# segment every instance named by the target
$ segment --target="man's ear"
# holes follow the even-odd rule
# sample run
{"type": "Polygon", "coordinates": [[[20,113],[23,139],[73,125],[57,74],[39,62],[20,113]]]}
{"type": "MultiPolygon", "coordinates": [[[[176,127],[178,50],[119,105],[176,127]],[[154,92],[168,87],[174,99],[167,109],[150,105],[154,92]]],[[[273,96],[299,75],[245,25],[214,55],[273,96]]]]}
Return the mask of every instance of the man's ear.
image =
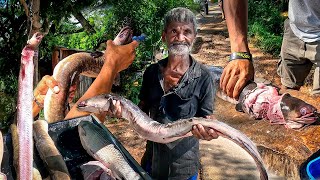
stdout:
{"type": "Polygon", "coordinates": [[[162,31],[162,42],[166,42],[166,35],[165,31],[162,31]]]}

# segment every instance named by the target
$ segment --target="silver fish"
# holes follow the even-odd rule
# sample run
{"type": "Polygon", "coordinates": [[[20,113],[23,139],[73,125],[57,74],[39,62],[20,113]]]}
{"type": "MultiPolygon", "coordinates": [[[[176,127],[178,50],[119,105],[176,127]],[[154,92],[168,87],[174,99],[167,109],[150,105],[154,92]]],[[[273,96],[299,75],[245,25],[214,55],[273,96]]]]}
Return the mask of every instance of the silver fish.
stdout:
{"type": "Polygon", "coordinates": [[[206,127],[214,129],[219,135],[228,139],[234,142],[240,146],[248,152],[252,156],[255,161],[260,172],[260,179],[268,179],[267,173],[259,153],[256,147],[252,141],[245,135],[239,131],[217,120],[202,118],[196,118],[182,119],[171,123],[165,124],[161,124],[158,122],[153,120],[148,116],[133,103],[123,97],[111,94],[103,94],[88,99],[78,104],[78,109],[81,111],[86,111],[94,113],[100,113],[104,112],[115,113],[115,106],[112,101],[119,101],[122,109],[121,112],[121,117],[129,121],[131,127],[142,137],[148,140],[160,143],[168,143],[184,137],[191,136],[192,134],[191,132],[193,125],[200,124],[206,127]]]}
{"type": "Polygon", "coordinates": [[[83,121],[79,123],[78,128],[79,136],[83,147],[87,152],[91,156],[102,163],[106,167],[111,170],[113,176],[119,179],[123,178],[129,180],[138,180],[142,179],[139,174],[134,171],[121,153],[112,143],[106,140],[107,139],[104,134],[104,130],[92,123],[87,121],[83,121]]]}

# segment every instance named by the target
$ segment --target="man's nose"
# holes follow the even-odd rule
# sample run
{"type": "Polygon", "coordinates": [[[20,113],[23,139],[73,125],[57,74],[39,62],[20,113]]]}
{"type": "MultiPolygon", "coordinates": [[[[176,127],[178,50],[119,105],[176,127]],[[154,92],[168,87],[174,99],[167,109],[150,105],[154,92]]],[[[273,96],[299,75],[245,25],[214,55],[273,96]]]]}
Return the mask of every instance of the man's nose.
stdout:
{"type": "Polygon", "coordinates": [[[175,38],[179,41],[185,41],[185,37],[182,33],[179,33],[179,35],[178,33],[176,37],[178,38],[175,38]]]}

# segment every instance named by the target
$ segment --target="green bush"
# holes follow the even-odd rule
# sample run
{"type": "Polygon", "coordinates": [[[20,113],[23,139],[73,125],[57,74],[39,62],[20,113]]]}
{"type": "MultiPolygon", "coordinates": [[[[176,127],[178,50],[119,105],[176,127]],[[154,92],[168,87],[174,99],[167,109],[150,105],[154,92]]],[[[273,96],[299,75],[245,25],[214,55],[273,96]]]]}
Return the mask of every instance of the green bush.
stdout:
{"type": "Polygon", "coordinates": [[[248,16],[248,26],[249,36],[254,39],[253,43],[266,52],[270,53],[274,55],[278,55],[280,51],[283,33],[283,25],[284,19],[281,15],[284,6],[287,5],[284,1],[279,1],[257,0],[249,0],[248,11],[249,9],[248,16]]]}
{"type": "Polygon", "coordinates": [[[268,31],[265,26],[258,22],[256,22],[249,26],[250,28],[250,33],[253,38],[254,36],[254,41],[251,41],[255,43],[256,47],[257,46],[265,52],[269,53],[275,56],[279,55],[281,48],[282,39],[282,35],[277,35],[273,33],[268,31]]]}
{"type": "Polygon", "coordinates": [[[16,98],[9,95],[5,93],[1,92],[0,93],[0,129],[4,129],[8,127],[9,123],[13,120],[15,111],[15,104],[16,98]]]}

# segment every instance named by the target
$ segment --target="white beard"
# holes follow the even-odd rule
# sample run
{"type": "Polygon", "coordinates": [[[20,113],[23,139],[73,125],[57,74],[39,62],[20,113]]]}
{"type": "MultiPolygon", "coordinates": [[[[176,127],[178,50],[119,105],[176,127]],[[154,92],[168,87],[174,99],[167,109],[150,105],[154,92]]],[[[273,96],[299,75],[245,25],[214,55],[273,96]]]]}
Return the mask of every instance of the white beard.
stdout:
{"type": "Polygon", "coordinates": [[[179,56],[183,55],[187,55],[189,54],[191,49],[190,48],[189,46],[185,45],[172,45],[171,47],[170,45],[168,52],[169,50],[169,54],[173,55],[177,55],[179,56]]]}

